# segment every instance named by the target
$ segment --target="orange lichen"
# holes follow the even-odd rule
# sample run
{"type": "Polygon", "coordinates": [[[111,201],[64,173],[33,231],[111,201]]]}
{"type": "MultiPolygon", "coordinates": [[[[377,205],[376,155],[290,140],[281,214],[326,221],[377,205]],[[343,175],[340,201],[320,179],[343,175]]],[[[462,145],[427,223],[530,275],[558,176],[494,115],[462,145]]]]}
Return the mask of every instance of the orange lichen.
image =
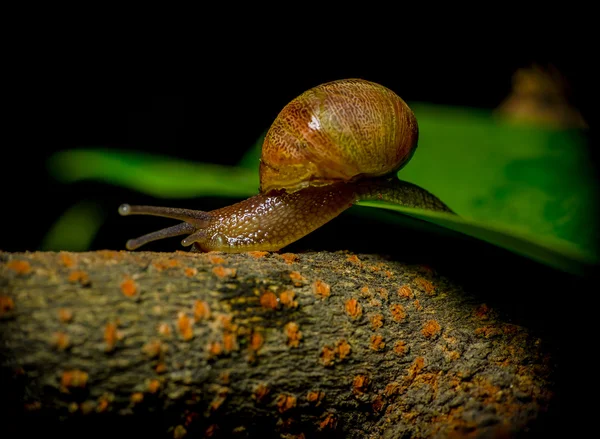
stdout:
{"type": "Polygon", "coordinates": [[[326,394],[322,391],[315,390],[311,390],[306,394],[306,399],[307,401],[315,406],[319,406],[324,398],[326,394]]]}
{"type": "Polygon", "coordinates": [[[475,332],[474,330],[475,335],[484,336],[482,337],[489,338],[494,337],[501,334],[502,332],[499,328],[492,326],[485,326],[475,329],[475,332]]]}
{"type": "Polygon", "coordinates": [[[96,408],[97,413],[101,413],[105,412],[108,408],[110,404],[110,401],[108,397],[104,395],[103,395],[99,397],[98,402],[96,408]]]}
{"type": "Polygon", "coordinates": [[[52,345],[58,349],[61,350],[66,350],[70,345],[70,340],[69,336],[65,332],[59,331],[60,332],[55,332],[52,337],[52,345]]]}
{"type": "Polygon", "coordinates": [[[423,357],[417,357],[409,368],[408,373],[408,377],[409,381],[411,381],[415,378],[417,374],[421,372],[425,365],[425,361],[423,357]]]}
{"type": "Polygon", "coordinates": [[[323,365],[326,366],[331,366],[334,364],[336,352],[334,349],[328,346],[324,346],[322,350],[320,355],[320,359],[323,365]]]}
{"type": "Polygon", "coordinates": [[[16,260],[11,260],[13,261],[8,262],[7,267],[12,270],[21,275],[22,274],[27,274],[31,271],[31,267],[29,262],[28,261],[16,260]]]}
{"type": "Polygon", "coordinates": [[[385,277],[391,278],[393,276],[393,272],[392,272],[389,270],[385,270],[384,273],[387,276],[385,277]]]}
{"type": "Polygon", "coordinates": [[[379,395],[377,395],[375,399],[374,399],[372,403],[372,407],[374,412],[377,413],[381,411],[384,405],[384,403],[383,398],[379,395]]]}
{"type": "Polygon", "coordinates": [[[401,388],[400,384],[396,382],[392,382],[387,384],[383,392],[386,397],[392,396],[400,392],[401,388]]]}
{"type": "Polygon", "coordinates": [[[219,324],[224,330],[232,331],[233,332],[237,330],[237,325],[232,324],[233,317],[232,315],[226,314],[218,314],[216,317],[219,324]]]}
{"type": "Polygon", "coordinates": [[[229,384],[230,382],[231,371],[224,371],[219,374],[219,379],[222,383],[226,384],[229,384]]]}
{"type": "Polygon", "coordinates": [[[400,340],[395,343],[395,344],[393,349],[395,353],[401,356],[405,355],[407,353],[408,349],[408,348],[405,342],[401,340],[400,340]]]}
{"type": "Polygon", "coordinates": [[[341,361],[342,361],[351,354],[351,347],[349,343],[344,339],[341,339],[336,342],[336,352],[340,360],[341,361]]]}
{"type": "Polygon", "coordinates": [[[255,351],[257,351],[261,348],[264,343],[264,337],[258,332],[253,332],[250,338],[250,348],[255,351]]]}
{"type": "Polygon", "coordinates": [[[80,270],[75,270],[70,273],[68,279],[69,283],[79,283],[83,286],[91,285],[90,284],[89,274],[84,271],[80,270]]]}
{"type": "Polygon", "coordinates": [[[128,297],[132,297],[136,295],[138,289],[137,286],[136,282],[130,278],[126,278],[120,285],[121,290],[124,295],[128,297]]]}
{"type": "Polygon", "coordinates": [[[296,254],[292,253],[284,253],[279,256],[288,264],[291,264],[298,261],[299,257],[296,254]]]}
{"type": "Polygon", "coordinates": [[[345,303],[345,310],[347,314],[351,317],[355,319],[360,317],[362,314],[362,308],[358,301],[354,298],[350,298],[352,299],[348,299],[345,303]]]}
{"type": "Polygon", "coordinates": [[[429,295],[433,295],[435,291],[435,288],[433,284],[429,281],[423,278],[418,277],[414,281],[415,283],[418,287],[429,295]]]}
{"type": "Polygon", "coordinates": [[[164,362],[160,362],[156,365],[155,370],[155,372],[159,374],[165,373],[167,371],[167,367],[165,363],[164,362]]]}
{"type": "Polygon", "coordinates": [[[371,349],[376,351],[380,351],[385,348],[385,344],[383,341],[383,337],[380,335],[374,335],[371,337],[370,348],[371,349]]]}
{"type": "Polygon", "coordinates": [[[260,297],[260,303],[263,308],[269,309],[273,310],[277,308],[279,304],[279,300],[276,295],[276,294],[270,291],[265,291],[260,297]]]}
{"type": "Polygon", "coordinates": [[[61,377],[61,388],[64,392],[68,392],[68,389],[73,388],[85,388],[89,377],[87,372],[80,370],[75,369],[75,370],[64,371],[61,377]]]}
{"type": "Polygon", "coordinates": [[[430,320],[425,323],[425,324],[422,330],[422,334],[427,338],[431,338],[437,335],[438,335],[441,330],[441,328],[439,324],[436,320],[430,320]]]}
{"type": "Polygon", "coordinates": [[[373,307],[381,307],[382,304],[380,300],[373,298],[369,300],[369,305],[373,307]]]}
{"type": "Polygon", "coordinates": [[[367,297],[373,296],[372,295],[372,294],[369,287],[370,286],[364,285],[360,290],[362,296],[367,297]]]}
{"type": "Polygon", "coordinates": [[[219,342],[210,342],[208,345],[208,349],[209,355],[214,357],[217,356],[221,355],[223,352],[223,345],[219,342]]]}
{"type": "Polygon", "coordinates": [[[61,252],[59,255],[61,263],[66,267],[69,268],[73,267],[75,265],[75,261],[73,259],[69,254],[61,252]]]}
{"type": "Polygon", "coordinates": [[[475,310],[474,315],[477,319],[484,320],[489,318],[491,309],[490,308],[487,304],[482,304],[475,310]]]}
{"type": "Polygon", "coordinates": [[[312,286],[314,294],[321,298],[325,298],[329,296],[330,294],[330,289],[331,291],[330,285],[320,280],[316,280],[313,284],[313,286],[312,286]]]}
{"type": "Polygon", "coordinates": [[[216,265],[217,264],[223,264],[225,263],[225,259],[221,258],[223,257],[213,255],[209,255],[208,258],[211,263],[216,265]]]}
{"type": "Polygon", "coordinates": [[[406,318],[406,311],[404,307],[402,305],[398,304],[394,304],[390,306],[390,311],[394,320],[397,322],[401,322],[402,320],[406,318]]]}
{"type": "Polygon", "coordinates": [[[352,386],[352,390],[355,395],[359,396],[365,393],[369,383],[369,378],[365,375],[356,375],[353,380],[352,386]]]}
{"type": "Polygon", "coordinates": [[[110,322],[105,325],[104,331],[105,351],[110,353],[115,347],[117,342],[123,337],[121,333],[117,330],[117,324],[113,322],[110,322]]]}
{"type": "Polygon", "coordinates": [[[375,314],[370,317],[371,327],[373,330],[377,330],[383,326],[383,315],[381,314],[375,314]]]}
{"type": "Polygon", "coordinates": [[[350,255],[347,257],[347,261],[353,264],[361,266],[362,264],[362,263],[358,257],[357,255],[350,255]]]}
{"type": "Polygon", "coordinates": [[[144,397],[143,393],[139,392],[134,392],[136,393],[132,393],[130,397],[130,402],[135,405],[140,403],[143,401],[144,397]]]}
{"type": "Polygon", "coordinates": [[[420,303],[419,300],[415,300],[413,303],[414,306],[416,310],[420,311],[424,309],[423,308],[420,303]]]}
{"type": "Polygon", "coordinates": [[[228,268],[221,266],[223,265],[218,265],[212,269],[213,274],[221,278],[233,278],[237,275],[237,270],[234,268],[228,268]]]}
{"type": "Polygon", "coordinates": [[[293,271],[289,273],[289,276],[295,286],[301,286],[305,282],[305,278],[297,271],[293,271]]]}
{"type": "Polygon", "coordinates": [[[194,315],[194,320],[197,321],[210,318],[211,313],[209,304],[205,301],[199,300],[195,300],[193,309],[194,315]]]}
{"type": "Polygon", "coordinates": [[[332,430],[336,428],[337,424],[337,418],[335,414],[331,413],[327,412],[329,413],[323,414],[324,418],[323,420],[319,422],[319,430],[331,429],[332,430]]]}
{"type": "Polygon", "coordinates": [[[282,393],[277,396],[276,400],[276,404],[280,413],[283,413],[295,407],[296,405],[296,397],[292,395],[282,393]]]}
{"type": "Polygon", "coordinates": [[[284,326],[284,331],[287,336],[287,345],[291,347],[298,347],[301,339],[302,339],[302,334],[297,323],[293,322],[289,322],[284,326]]]}
{"type": "Polygon", "coordinates": [[[266,384],[261,382],[255,387],[253,392],[252,397],[257,403],[262,403],[270,392],[270,387],[266,384]]]}
{"type": "Polygon", "coordinates": [[[142,351],[150,358],[154,358],[159,356],[161,353],[163,349],[162,343],[158,340],[154,340],[147,343],[142,347],[142,351]]]}
{"type": "Polygon", "coordinates": [[[58,310],[58,316],[61,322],[66,323],[67,323],[71,322],[73,318],[73,314],[71,310],[63,308],[62,308],[58,310]]]}
{"type": "Polygon", "coordinates": [[[258,259],[258,258],[262,258],[269,254],[269,252],[263,251],[252,251],[248,252],[248,256],[249,254],[250,256],[258,259]]]}
{"type": "Polygon", "coordinates": [[[158,329],[159,334],[163,336],[168,337],[171,335],[171,328],[169,324],[164,322],[159,324],[158,329]]]}
{"type": "Polygon", "coordinates": [[[411,289],[408,285],[404,285],[398,289],[398,294],[400,297],[409,299],[414,297],[414,295],[411,289]]]}
{"type": "Polygon", "coordinates": [[[161,386],[160,381],[156,379],[153,379],[149,381],[148,386],[148,392],[153,394],[157,392],[158,392],[161,386]]]}
{"type": "Polygon", "coordinates": [[[287,290],[280,293],[280,297],[279,298],[282,305],[289,308],[297,308],[298,304],[298,302],[294,300],[295,294],[295,292],[291,290],[287,290]]]}
{"type": "Polygon", "coordinates": [[[178,260],[174,259],[164,259],[153,263],[153,266],[159,271],[161,271],[165,269],[178,267],[180,264],[178,260]]]}
{"type": "Polygon", "coordinates": [[[193,321],[183,312],[179,312],[178,315],[177,326],[179,333],[183,339],[187,341],[193,339],[193,324],[192,326],[193,321]]]}
{"type": "Polygon", "coordinates": [[[14,310],[14,302],[12,298],[7,296],[0,296],[0,316],[4,314],[13,310],[14,310]]]}
{"type": "Polygon", "coordinates": [[[196,268],[192,267],[186,267],[184,271],[184,274],[188,277],[192,277],[197,275],[198,271],[196,268]]]}
{"type": "Polygon", "coordinates": [[[387,289],[385,288],[378,288],[377,290],[379,295],[382,300],[387,300],[389,296],[389,293],[387,289]]]}
{"type": "Polygon", "coordinates": [[[223,345],[224,349],[226,352],[230,352],[237,349],[237,338],[236,334],[228,332],[223,335],[223,345]]]}

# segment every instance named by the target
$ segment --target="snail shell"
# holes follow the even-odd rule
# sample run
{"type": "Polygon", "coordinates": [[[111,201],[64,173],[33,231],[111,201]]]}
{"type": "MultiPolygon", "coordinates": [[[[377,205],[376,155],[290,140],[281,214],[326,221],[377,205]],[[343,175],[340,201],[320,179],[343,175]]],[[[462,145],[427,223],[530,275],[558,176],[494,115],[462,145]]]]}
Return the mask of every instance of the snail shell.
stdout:
{"type": "Polygon", "coordinates": [[[360,178],[382,176],[399,170],[412,156],[416,148],[418,139],[418,124],[412,111],[404,101],[391,90],[379,84],[360,79],[344,79],[319,85],[301,94],[284,107],[268,131],[263,144],[260,165],[260,192],[266,192],[277,189],[293,192],[311,186],[323,186],[342,181],[354,181],[360,178]]]}

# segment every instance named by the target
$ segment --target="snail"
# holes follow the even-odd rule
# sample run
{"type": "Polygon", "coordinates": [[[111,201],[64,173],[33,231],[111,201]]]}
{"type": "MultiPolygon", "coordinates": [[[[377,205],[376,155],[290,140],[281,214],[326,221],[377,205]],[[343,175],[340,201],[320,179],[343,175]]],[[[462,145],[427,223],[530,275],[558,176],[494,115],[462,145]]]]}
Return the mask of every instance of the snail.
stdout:
{"type": "Polygon", "coordinates": [[[336,217],[359,200],[378,199],[412,207],[451,212],[447,206],[432,194],[416,185],[399,180],[395,174],[412,158],[417,146],[419,131],[414,113],[398,95],[383,85],[362,79],[341,79],[321,84],[300,94],[282,109],[265,135],[259,165],[260,181],[258,194],[235,204],[208,212],[168,207],[120,205],[120,215],[150,215],[171,218],[184,222],[128,241],[125,248],[132,250],[153,241],[174,236],[187,235],[180,243],[184,246],[192,246],[194,251],[221,251],[231,253],[261,250],[276,251],[300,239],[336,217]]]}

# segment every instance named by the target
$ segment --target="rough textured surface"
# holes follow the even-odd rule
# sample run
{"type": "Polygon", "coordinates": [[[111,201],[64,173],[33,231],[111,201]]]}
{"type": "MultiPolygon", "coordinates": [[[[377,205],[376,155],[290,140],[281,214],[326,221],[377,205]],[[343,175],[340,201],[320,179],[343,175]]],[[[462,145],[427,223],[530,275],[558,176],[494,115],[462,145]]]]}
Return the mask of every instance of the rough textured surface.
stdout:
{"type": "Polygon", "coordinates": [[[543,340],[533,336],[529,329],[506,321],[491,307],[429,267],[407,265],[373,255],[334,253],[277,254],[262,252],[238,254],[165,253],[100,251],[85,253],[0,253],[0,367],[2,383],[3,428],[22,437],[41,431],[75,436],[93,431],[119,437],[134,433],[138,437],[361,437],[509,437],[538,427],[553,404],[553,359],[543,340]]]}

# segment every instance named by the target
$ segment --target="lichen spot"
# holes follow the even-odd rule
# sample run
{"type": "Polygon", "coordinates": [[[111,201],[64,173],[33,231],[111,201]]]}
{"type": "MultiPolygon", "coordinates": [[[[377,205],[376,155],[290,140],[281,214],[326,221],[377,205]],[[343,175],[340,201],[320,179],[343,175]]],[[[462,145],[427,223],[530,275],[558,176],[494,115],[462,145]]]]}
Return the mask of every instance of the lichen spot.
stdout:
{"type": "Polygon", "coordinates": [[[487,304],[483,304],[479,306],[478,306],[474,313],[474,314],[477,319],[484,320],[488,319],[490,314],[491,309],[490,308],[487,304]]]}
{"type": "Polygon", "coordinates": [[[286,262],[286,264],[290,265],[293,263],[297,262],[299,258],[296,254],[292,253],[284,253],[279,256],[286,262]]]}
{"type": "Polygon", "coordinates": [[[276,400],[276,404],[280,413],[283,413],[287,411],[296,407],[296,403],[297,401],[295,396],[287,394],[282,393],[277,396],[276,400]]]}
{"type": "Polygon", "coordinates": [[[64,371],[61,377],[61,390],[68,393],[69,389],[80,388],[85,388],[89,377],[87,372],[80,370],[76,369],[72,370],[64,371]]]}
{"type": "Polygon", "coordinates": [[[260,303],[263,308],[267,309],[276,310],[279,304],[279,300],[277,297],[274,292],[268,291],[267,291],[260,295],[260,303]]]}
{"type": "Polygon", "coordinates": [[[423,278],[416,278],[414,281],[417,286],[428,295],[433,295],[435,292],[435,288],[433,284],[429,281],[423,278]]]}
{"type": "Polygon", "coordinates": [[[350,262],[350,263],[358,266],[362,266],[362,262],[361,261],[358,257],[357,255],[350,255],[347,257],[347,261],[350,262]]]}
{"type": "Polygon", "coordinates": [[[197,321],[208,319],[210,318],[211,313],[209,304],[205,301],[199,300],[194,301],[194,320],[197,321]]]}
{"type": "Polygon", "coordinates": [[[359,302],[354,298],[350,298],[352,299],[348,299],[345,303],[345,310],[348,315],[352,318],[355,319],[359,318],[362,314],[362,308],[359,302]]]}
{"type": "Polygon", "coordinates": [[[279,297],[280,303],[284,306],[288,308],[297,308],[298,304],[298,303],[295,299],[294,301],[295,296],[295,292],[291,290],[288,290],[281,292],[279,297]]]}
{"type": "Polygon", "coordinates": [[[381,314],[375,314],[370,317],[371,326],[372,330],[376,330],[382,327],[383,325],[383,315],[381,314]]]}
{"type": "Polygon", "coordinates": [[[30,263],[28,261],[18,260],[13,260],[9,262],[8,261],[7,267],[12,270],[19,275],[24,275],[30,273],[31,269],[30,263]]]}
{"type": "Polygon", "coordinates": [[[320,354],[320,360],[322,364],[326,367],[332,366],[334,364],[335,360],[336,351],[332,348],[329,346],[324,346],[320,354]]]}
{"type": "Polygon", "coordinates": [[[235,350],[237,350],[237,337],[235,333],[228,332],[223,335],[223,345],[225,352],[229,353],[235,350]]]}
{"type": "Polygon", "coordinates": [[[128,297],[133,297],[137,294],[138,288],[136,283],[133,279],[129,278],[126,278],[125,280],[121,282],[120,287],[123,294],[128,297]]]}
{"type": "Polygon", "coordinates": [[[441,329],[440,325],[439,324],[436,320],[430,320],[425,323],[425,324],[422,330],[422,334],[427,338],[432,338],[436,336],[440,333],[441,329]]]}
{"type": "Polygon", "coordinates": [[[192,339],[193,337],[192,319],[189,318],[186,313],[182,312],[178,312],[177,327],[180,335],[184,340],[188,341],[192,339]]]}
{"type": "Polygon", "coordinates": [[[60,252],[59,256],[61,262],[65,267],[70,268],[74,266],[75,265],[75,261],[73,259],[68,253],[60,252]]]}
{"type": "Polygon", "coordinates": [[[0,296],[0,316],[1,316],[14,310],[15,304],[14,306],[14,302],[12,298],[7,296],[0,296]]]}
{"type": "Polygon", "coordinates": [[[344,339],[341,339],[336,342],[336,352],[338,356],[340,361],[342,361],[350,355],[351,351],[351,347],[349,343],[344,339]]]}
{"type": "Polygon", "coordinates": [[[247,253],[250,256],[257,259],[263,258],[270,253],[266,251],[251,251],[247,253]]]}
{"type": "Polygon", "coordinates": [[[305,281],[305,278],[297,271],[294,271],[290,272],[289,276],[295,286],[302,286],[305,281]]]}
{"type": "Polygon", "coordinates": [[[270,387],[266,384],[261,382],[257,384],[253,391],[252,398],[259,404],[264,402],[267,396],[270,392],[270,387]]]}
{"type": "Polygon", "coordinates": [[[133,392],[130,397],[130,401],[132,405],[136,405],[142,402],[144,398],[144,397],[143,393],[139,392],[133,392]]]}
{"type": "Polygon", "coordinates": [[[91,283],[88,273],[84,271],[80,270],[74,270],[69,274],[68,281],[71,283],[78,283],[83,286],[89,286],[91,283]]]}
{"type": "Polygon", "coordinates": [[[210,357],[215,357],[221,355],[223,352],[223,347],[222,343],[218,342],[210,342],[207,347],[208,352],[210,357]]]}
{"type": "Polygon", "coordinates": [[[228,268],[221,266],[223,265],[218,265],[212,269],[213,274],[220,278],[235,278],[237,274],[237,270],[234,268],[228,268]]]}
{"type": "Polygon", "coordinates": [[[411,289],[408,285],[402,285],[398,290],[398,296],[402,298],[409,299],[413,298],[415,296],[414,295],[411,289]]]}
{"type": "Polygon", "coordinates": [[[123,336],[117,329],[117,324],[113,322],[110,322],[105,325],[104,331],[105,351],[109,352],[113,351],[117,343],[123,336]]]}
{"type": "Polygon", "coordinates": [[[154,340],[145,344],[142,348],[142,352],[147,356],[150,358],[154,358],[158,357],[161,353],[163,349],[162,343],[158,340],[154,340]]]}
{"type": "Polygon", "coordinates": [[[313,284],[313,290],[314,294],[321,298],[325,298],[329,296],[330,294],[330,289],[331,291],[330,285],[320,280],[316,280],[313,284]]]}
{"type": "Polygon", "coordinates": [[[335,414],[329,412],[322,415],[322,419],[319,423],[319,429],[320,431],[327,430],[333,430],[336,428],[337,424],[337,418],[335,414]]]}
{"type": "Polygon", "coordinates": [[[170,337],[171,333],[171,328],[169,324],[164,322],[158,325],[158,332],[161,336],[166,337],[170,337]]]}
{"type": "Polygon", "coordinates": [[[63,323],[69,323],[72,321],[73,317],[73,313],[70,309],[62,308],[58,310],[58,314],[59,320],[63,323]]]}
{"type": "Polygon", "coordinates": [[[326,394],[322,391],[316,390],[311,390],[307,393],[306,398],[307,402],[317,407],[320,405],[326,394]]]}
{"type": "Polygon", "coordinates": [[[352,383],[352,390],[355,395],[359,396],[365,393],[369,383],[369,378],[365,375],[360,374],[355,376],[352,383]]]}
{"type": "Polygon", "coordinates": [[[222,257],[215,255],[209,255],[208,258],[211,263],[216,265],[219,264],[223,264],[225,263],[225,259],[222,258],[222,257]]]}
{"type": "Polygon", "coordinates": [[[188,277],[193,277],[197,275],[198,271],[196,268],[192,267],[186,267],[184,271],[184,274],[188,277]]]}
{"type": "Polygon", "coordinates": [[[290,322],[285,325],[284,330],[287,337],[287,345],[291,347],[298,347],[301,339],[302,339],[302,334],[299,329],[299,325],[295,322],[290,322]]]}
{"type": "Polygon", "coordinates": [[[158,392],[161,386],[160,381],[156,379],[153,379],[149,381],[148,386],[148,392],[154,394],[158,392]]]}
{"type": "Polygon", "coordinates": [[[402,305],[398,304],[394,304],[390,306],[390,311],[394,320],[397,322],[400,322],[406,318],[406,313],[405,309],[402,305]]]}
{"type": "Polygon", "coordinates": [[[263,346],[264,342],[264,338],[261,333],[257,332],[253,332],[250,338],[250,347],[253,351],[257,351],[263,346]]]}
{"type": "Polygon", "coordinates": [[[393,349],[396,354],[400,356],[404,356],[408,351],[408,348],[405,342],[401,340],[400,340],[395,343],[395,344],[393,349]]]}
{"type": "Polygon", "coordinates": [[[70,346],[70,340],[69,335],[62,331],[58,331],[53,334],[51,344],[57,349],[61,351],[63,351],[69,348],[70,346]]]}
{"type": "Polygon", "coordinates": [[[374,335],[371,337],[370,348],[372,350],[377,351],[381,351],[385,348],[385,344],[381,335],[374,335]]]}

